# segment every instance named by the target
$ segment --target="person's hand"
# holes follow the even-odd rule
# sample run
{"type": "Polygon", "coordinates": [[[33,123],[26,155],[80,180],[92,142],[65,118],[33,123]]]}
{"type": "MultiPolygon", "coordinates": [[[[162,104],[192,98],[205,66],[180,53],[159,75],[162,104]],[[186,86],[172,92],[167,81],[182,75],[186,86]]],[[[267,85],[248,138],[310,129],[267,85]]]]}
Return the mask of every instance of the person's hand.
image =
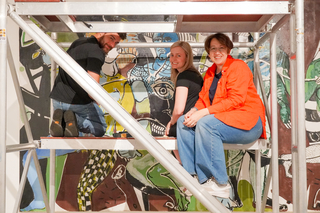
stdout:
{"type": "Polygon", "coordinates": [[[198,110],[194,107],[192,108],[185,114],[184,118],[187,119],[195,112],[198,110]]]}
{"type": "Polygon", "coordinates": [[[169,121],[166,127],[165,134],[165,136],[168,136],[169,134],[170,129],[171,125],[171,121],[169,121]]]}
{"type": "Polygon", "coordinates": [[[194,127],[201,118],[209,114],[209,112],[207,108],[205,108],[198,111],[194,111],[187,119],[185,116],[185,119],[183,123],[185,126],[190,127],[194,127]]]}

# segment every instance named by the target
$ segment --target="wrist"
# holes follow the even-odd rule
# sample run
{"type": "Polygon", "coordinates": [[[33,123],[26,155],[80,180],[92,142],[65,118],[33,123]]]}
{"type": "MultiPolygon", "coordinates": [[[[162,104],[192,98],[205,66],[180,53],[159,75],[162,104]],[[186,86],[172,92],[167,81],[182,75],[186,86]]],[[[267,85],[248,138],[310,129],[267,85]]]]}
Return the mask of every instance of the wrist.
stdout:
{"type": "Polygon", "coordinates": [[[209,115],[210,113],[208,108],[205,108],[201,110],[202,113],[205,117],[205,115],[209,115]]]}

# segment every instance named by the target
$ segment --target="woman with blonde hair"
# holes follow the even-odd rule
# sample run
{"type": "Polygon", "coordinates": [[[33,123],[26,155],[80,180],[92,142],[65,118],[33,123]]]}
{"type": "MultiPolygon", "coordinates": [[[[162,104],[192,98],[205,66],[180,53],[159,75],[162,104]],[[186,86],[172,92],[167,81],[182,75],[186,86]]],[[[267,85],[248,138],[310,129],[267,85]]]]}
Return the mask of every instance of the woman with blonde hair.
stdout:
{"type": "Polygon", "coordinates": [[[174,107],[171,119],[167,125],[165,135],[170,136],[176,137],[176,123],[178,118],[190,110],[195,104],[199,97],[198,95],[201,90],[203,80],[201,75],[193,65],[193,56],[191,46],[186,42],[182,41],[178,41],[173,44],[170,49],[171,53],[170,52],[171,74],[171,79],[175,86],[174,99],[174,107]]]}

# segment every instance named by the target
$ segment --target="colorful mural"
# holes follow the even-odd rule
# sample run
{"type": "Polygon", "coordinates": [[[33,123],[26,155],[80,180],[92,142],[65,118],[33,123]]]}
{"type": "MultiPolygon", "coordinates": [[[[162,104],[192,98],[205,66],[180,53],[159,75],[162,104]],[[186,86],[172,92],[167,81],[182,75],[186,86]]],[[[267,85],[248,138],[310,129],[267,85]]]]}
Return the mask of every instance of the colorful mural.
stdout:
{"type": "MultiPolygon", "coordinates": [[[[193,196],[189,197],[184,192],[184,187],[160,164],[145,150],[122,151],[106,150],[57,150],[56,197],[56,210],[65,211],[100,211],[104,210],[115,211],[127,210],[134,211],[205,211],[204,207],[193,196]]],[[[170,79],[170,64],[168,58],[169,48],[118,48],[109,53],[102,71],[100,83],[105,90],[121,105],[146,129],[154,136],[162,136],[172,113],[174,87],[170,79]]],[[[20,30],[20,52],[21,74],[25,80],[22,89],[30,122],[35,139],[48,135],[49,121],[50,63],[49,58],[44,51],[20,30]]],[[[279,116],[278,120],[279,130],[279,165],[280,185],[285,187],[280,187],[280,211],[287,211],[292,210],[291,138],[290,107],[290,61],[288,47],[288,41],[281,37],[289,29],[284,26],[279,33],[280,44],[277,49],[277,84],[279,116]]],[[[313,52],[312,58],[306,66],[305,95],[306,115],[308,186],[308,210],[320,210],[319,191],[319,183],[320,175],[316,168],[319,162],[320,120],[320,92],[319,88],[320,56],[319,52],[320,38],[316,37],[316,43],[307,48],[308,53],[313,52]]],[[[228,208],[234,211],[255,211],[255,191],[253,187],[255,183],[254,162],[255,158],[254,153],[249,151],[238,151],[228,150],[226,162],[232,191],[230,199],[223,199],[219,200],[228,208]]],[[[130,33],[126,42],[173,42],[179,40],[191,42],[203,42],[207,34],[169,33],[130,33]]],[[[20,207],[21,212],[45,209],[34,167],[32,163],[28,175],[28,179],[20,207]]],[[[269,45],[267,41],[260,49],[260,67],[268,99],[270,88],[270,70],[269,45]]],[[[203,75],[211,64],[203,48],[193,49],[195,65],[203,75]]],[[[253,50],[246,48],[234,48],[231,53],[233,57],[243,59],[253,71],[253,50]]],[[[110,136],[127,131],[104,110],[108,128],[105,134],[110,136]]],[[[49,150],[37,150],[38,156],[46,182],[49,169],[49,150]]],[[[266,184],[266,174],[270,161],[270,150],[263,150],[261,163],[263,172],[262,181],[266,184]]],[[[272,208],[271,189],[268,193],[267,210],[272,208]]],[[[252,39],[249,33],[240,35],[241,39],[246,41],[252,39]]],[[[27,142],[26,135],[21,128],[21,143],[27,142]]],[[[21,158],[21,172],[24,165],[26,153],[22,153],[21,158]]]]}

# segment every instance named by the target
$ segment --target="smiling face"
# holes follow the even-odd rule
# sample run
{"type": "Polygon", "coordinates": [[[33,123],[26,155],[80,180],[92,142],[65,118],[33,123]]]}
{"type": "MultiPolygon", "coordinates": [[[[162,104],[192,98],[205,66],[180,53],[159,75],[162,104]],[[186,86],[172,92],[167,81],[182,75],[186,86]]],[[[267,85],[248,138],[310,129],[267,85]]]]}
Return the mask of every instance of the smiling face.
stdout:
{"type": "Polygon", "coordinates": [[[184,71],[184,66],[186,62],[187,57],[185,51],[180,47],[175,47],[171,49],[170,59],[171,67],[174,69],[178,70],[179,73],[183,71],[184,71]]]}
{"type": "Polygon", "coordinates": [[[100,46],[107,55],[110,50],[111,50],[119,43],[121,39],[118,33],[104,33],[104,35],[100,37],[99,42],[100,46]]]}
{"type": "Polygon", "coordinates": [[[212,62],[216,64],[218,70],[221,69],[226,61],[227,57],[230,52],[230,51],[226,46],[222,44],[215,38],[213,38],[210,43],[209,56],[212,61],[212,62]]]}

